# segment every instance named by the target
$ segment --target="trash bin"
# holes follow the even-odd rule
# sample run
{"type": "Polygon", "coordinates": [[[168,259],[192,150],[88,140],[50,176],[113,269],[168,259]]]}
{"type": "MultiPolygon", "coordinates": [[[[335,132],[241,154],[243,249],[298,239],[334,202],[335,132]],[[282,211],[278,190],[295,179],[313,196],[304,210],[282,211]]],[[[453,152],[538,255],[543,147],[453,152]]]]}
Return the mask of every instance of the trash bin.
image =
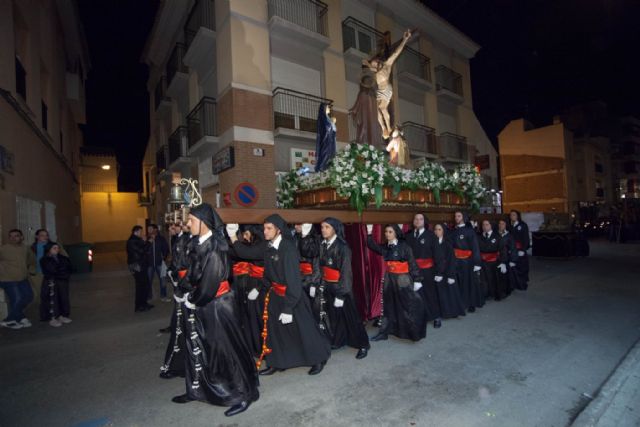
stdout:
{"type": "Polygon", "coordinates": [[[72,265],[73,273],[88,273],[92,271],[93,259],[93,253],[92,244],[85,242],[65,246],[65,250],[67,251],[72,265]]]}

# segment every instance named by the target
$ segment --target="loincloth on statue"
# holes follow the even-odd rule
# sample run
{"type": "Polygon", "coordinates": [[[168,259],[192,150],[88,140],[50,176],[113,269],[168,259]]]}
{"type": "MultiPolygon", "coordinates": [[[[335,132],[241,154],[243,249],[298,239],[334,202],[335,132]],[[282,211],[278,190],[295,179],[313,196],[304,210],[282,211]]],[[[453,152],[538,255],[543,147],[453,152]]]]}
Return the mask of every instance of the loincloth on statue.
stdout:
{"type": "Polygon", "coordinates": [[[392,87],[389,85],[382,89],[376,89],[376,99],[379,100],[384,100],[388,102],[390,102],[392,97],[392,87]]]}

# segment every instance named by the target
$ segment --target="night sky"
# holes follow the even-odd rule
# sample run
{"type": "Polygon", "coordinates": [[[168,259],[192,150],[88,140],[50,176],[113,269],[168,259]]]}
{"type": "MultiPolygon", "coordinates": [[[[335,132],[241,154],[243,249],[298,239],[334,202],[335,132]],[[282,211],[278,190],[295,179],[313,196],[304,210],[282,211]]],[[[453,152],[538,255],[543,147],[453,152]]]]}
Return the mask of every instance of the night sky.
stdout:
{"type": "MultiPolygon", "coordinates": [[[[640,1],[634,0],[423,0],[425,4],[481,45],[481,49],[471,63],[474,109],[489,138],[496,143],[498,132],[512,119],[524,116],[538,125],[550,124],[553,115],[574,104],[595,100],[604,100],[614,113],[640,115],[640,68],[637,52],[640,45],[640,1]]],[[[87,84],[87,110],[86,145],[113,146],[121,167],[119,185],[121,191],[138,191],[141,187],[141,162],[148,139],[149,100],[146,88],[147,68],[140,61],[146,39],[153,23],[158,0],[79,0],[80,10],[89,47],[92,65],[87,84]]]]}

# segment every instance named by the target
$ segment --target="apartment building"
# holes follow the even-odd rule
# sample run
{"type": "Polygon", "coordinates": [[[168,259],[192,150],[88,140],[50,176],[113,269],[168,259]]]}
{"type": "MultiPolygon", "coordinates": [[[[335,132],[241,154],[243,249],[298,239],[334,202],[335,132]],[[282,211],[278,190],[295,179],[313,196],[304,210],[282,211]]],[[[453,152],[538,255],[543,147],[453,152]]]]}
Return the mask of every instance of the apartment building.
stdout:
{"type": "Polygon", "coordinates": [[[81,241],[80,191],[78,174],[79,148],[82,144],[82,135],[79,125],[85,123],[85,94],[84,83],[90,66],[88,52],[75,1],[69,0],[0,0],[0,136],[0,234],[4,240],[9,229],[16,227],[23,230],[26,240],[31,240],[36,229],[47,228],[53,238],[67,244],[81,241]]]}
{"type": "MultiPolygon", "coordinates": [[[[478,45],[416,0],[174,0],[161,2],[141,60],[150,66],[150,134],[143,170],[145,200],[152,200],[150,217],[161,222],[172,181],[179,176],[199,179],[205,200],[231,207],[276,207],[276,177],[314,157],[316,120],[320,103],[331,103],[336,120],[338,145],[353,141],[355,133],[348,114],[358,95],[362,59],[371,56],[385,40],[396,41],[408,27],[419,32],[398,60],[393,77],[395,122],[402,125],[414,160],[433,159],[451,167],[460,163],[477,163],[489,188],[498,188],[496,153],[473,112],[469,61],[479,49],[478,45]]],[[[370,141],[381,148],[382,141],[370,141]]]]}

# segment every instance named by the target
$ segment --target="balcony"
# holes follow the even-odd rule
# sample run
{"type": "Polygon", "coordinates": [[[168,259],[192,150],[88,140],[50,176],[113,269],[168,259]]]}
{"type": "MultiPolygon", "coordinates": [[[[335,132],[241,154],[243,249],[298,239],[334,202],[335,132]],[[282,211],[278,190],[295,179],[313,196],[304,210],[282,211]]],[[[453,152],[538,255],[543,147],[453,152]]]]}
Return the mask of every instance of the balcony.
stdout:
{"type": "Polygon", "coordinates": [[[188,156],[188,128],[185,126],[179,126],[168,139],[168,157],[169,169],[173,171],[179,170],[186,165],[190,165],[191,160],[188,156]]]}
{"type": "Polygon", "coordinates": [[[328,5],[318,0],[268,0],[268,9],[271,49],[273,55],[308,66],[322,66],[322,57],[318,54],[324,51],[330,44],[328,36],[328,5]]]}
{"type": "Polygon", "coordinates": [[[215,66],[216,29],[215,4],[214,0],[197,0],[192,8],[184,28],[185,44],[185,50],[184,63],[188,66],[198,71],[199,75],[206,75],[208,71],[212,70],[215,66]]]}
{"type": "Polygon", "coordinates": [[[363,59],[368,59],[376,54],[379,49],[383,44],[383,33],[368,25],[350,16],[342,22],[343,48],[347,75],[347,79],[351,81],[358,82],[360,78],[362,62],[363,59]]]}
{"type": "Polygon", "coordinates": [[[167,77],[167,94],[172,98],[177,98],[185,92],[188,86],[188,68],[184,61],[185,45],[178,43],[174,48],[167,64],[167,69],[166,73],[167,77]]]}
{"type": "Polygon", "coordinates": [[[156,153],[156,163],[157,173],[160,174],[164,172],[167,168],[167,166],[168,150],[166,145],[163,145],[156,153]]]}
{"type": "Polygon", "coordinates": [[[171,112],[171,101],[170,97],[166,94],[166,79],[163,75],[155,86],[154,93],[154,101],[156,114],[161,118],[168,116],[171,112]]]}
{"type": "MultiPolygon", "coordinates": [[[[416,50],[406,46],[398,60],[397,65],[397,69],[399,80],[400,90],[404,92],[410,92],[418,103],[424,102],[424,92],[433,89],[431,74],[431,68],[430,59],[416,50]]],[[[411,96],[405,97],[412,98],[411,96]]]]}
{"type": "Polygon", "coordinates": [[[216,111],[216,99],[204,96],[201,100],[187,116],[188,140],[188,152],[190,156],[199,157],[205,157],[212,156],[217,151],[218,147],[216,111]]]}
{"type": "Polygon", "coordinates": [[[331,100],[292,90],[279,87],[273,90],[274,131],[274,136],[284,135],[303,140],[315,140],[317,129],[317,117],[320,103],[331,104],[331,100]]]}
{"type": "Polygon", "coordinates": [[[469,162],[469,146],[467,143],[466,137],[447,132],[441,134],[439,137],[439,143],[440,155],[444,157],[446,162],[461,163],[469,162]]]}
{"type": "Polygon", "coordinates": [[[430,127],[412,122],[404,122],[402,125],[405,141],[406,140],[412,154],[428,157],[435,158],[438,156],[437,138],[435,134],[435,129],[430,127]]]}
{"type": "Polygon", "coordinates": [[[463,102],[462,77],[460,74],[443,65],[440,65],[435,68],[436,78],[436,85],[437,95],[454,103],[459,104],[463,102]]]}

